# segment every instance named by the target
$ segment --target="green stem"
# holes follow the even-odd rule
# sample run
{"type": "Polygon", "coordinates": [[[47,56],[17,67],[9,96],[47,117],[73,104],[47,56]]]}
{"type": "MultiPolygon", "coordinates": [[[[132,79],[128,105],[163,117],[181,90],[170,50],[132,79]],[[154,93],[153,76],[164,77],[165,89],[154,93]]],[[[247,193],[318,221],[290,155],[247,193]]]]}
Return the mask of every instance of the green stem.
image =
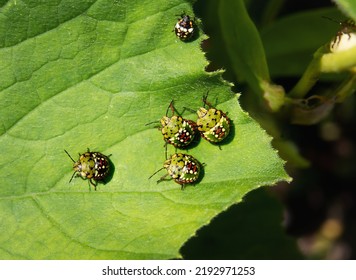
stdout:
{"type": "Polygon", "coordinates": [[[315,52],[313,60],[311,62],[301,78],[295,86],[289,93],[288,96],[292,98],[304,98],[317,81],[322,73],[338,72],[347,71],[354,71],[354,67],[356,66],[356,47],[351,48],[347,50],[334,53],[325,53],[326,47],[322,46],[315,52]]]}
{"type": "Polygon", "coordinates": [[[301,78],[291,91],[289,92],[288,96],[292,98],[303,98],[315,84],[318,80],[321,73],[321,60],[322,56],[325,52],[325,47],[323,46],[318,49],[315,53],[313,59],[306,70],[301,78]]]}
{"type": "Polygon", "coordinates": [[[352,69],[352,68],[356,66],[356,47],[353,47],[353,48],[335,53],[330,53],[324,54],[321,58],[321,71],[326,73],[331,72],[339,72],[352,69]]]}
{"type": "Polygon", "coordinates": [[[352,74],[349,78],[344,81],[337,90],[336,93],[336,102],[340,103],[344,101],[344,100],[355,92],[356,88],[356,74],[352,74]]]}

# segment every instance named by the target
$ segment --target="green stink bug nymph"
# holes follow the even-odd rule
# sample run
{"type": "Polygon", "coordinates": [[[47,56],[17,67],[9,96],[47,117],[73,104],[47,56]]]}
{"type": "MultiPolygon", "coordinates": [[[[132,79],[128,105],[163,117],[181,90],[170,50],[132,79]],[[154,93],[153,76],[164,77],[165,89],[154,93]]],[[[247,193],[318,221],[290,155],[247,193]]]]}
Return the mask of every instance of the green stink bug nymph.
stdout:
{"type": "Polygon", "coordinates": [[[108,177],[110,169],[110,162],[108,157],[99,152],[90,152],[88,148],[88,151],[82,154],[79,154],[79,158],[76,162],[65,149],[65,152],[73,162],[73,166],[74,172],[69,182],[71,182],[75,175],[84,179],[88,179],[90,184],[93,185],[95,190],[97,185],[98,181],[102,181],[108,177]]]}
{"type": "Polygon", "coordinates": [[[203,138],[214,144],[219,143],[225,139],[228,135],[230,131],[231,121],[223,111],[213,108],[211,104],[207,102],[207,95],[203,97],[204,107],[201,107],[197,112],[198,117],[197,122],[197,127],[201,134],[203,138]],[[205,107],[206,104],[209,108],[207,110],[205,107]]]}
{"type": "Polygon", "coordinates": [[[166,111],[166,115],[161,118],[160,123],[158,127],[162,134],[164,140],[166,144],[170,144],[177,148],[186,148],[194,139],[196,135],[196,123],[192,121],[183,118],[179,115],[175,115],[176,110],[173,105],[173,101],[172,100],[166,111]],[[172,116],[168,118],[168,112],[170,108],[172,112],[172,116]]]}
{"type": "Polygon", "coordinates": [[[172,101],[166,111],[166,116],[162,117],[160,121],[161,127],[161,132],[166,142],[178,148],[184,148],[188,146],[193,140],[196,134],[196,125],[193,121],[185,119],[180,116],[174,115],[175,109],[173,105],[173,101],[172,101]],[[168,117],[168,113],[169,107],[172,111],[172,117],[168,117]]]}
{"type": "Polygon", "coordinates": [[[166,179],[167,176],[170,176],[176,183],[180,184],[182,189],[184,188],[186,184],[192,184],[196,182],[199,178],[201,171],[202,166],[199,161],[192,156],[187,154],[175,153],[168,159],[164,163],[163,167],[150,176],[149,179],[157,173],[163,169],[167,169],[167,174],[161,177],[157,182],[158,183],[166,179]]]}

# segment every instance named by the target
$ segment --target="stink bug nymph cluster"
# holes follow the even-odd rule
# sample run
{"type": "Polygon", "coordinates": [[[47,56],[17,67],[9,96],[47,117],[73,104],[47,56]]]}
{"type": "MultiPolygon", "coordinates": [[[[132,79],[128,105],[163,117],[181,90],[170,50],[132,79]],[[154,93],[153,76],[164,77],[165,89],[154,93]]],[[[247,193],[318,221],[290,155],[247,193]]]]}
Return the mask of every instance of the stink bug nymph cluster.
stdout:
{"type": "Polygon", "coordinates": [[[194,21],[190,18],[190,16],[184,13],[179,16],[181,16],[175,26],[174,30],[177,37],[183,41],[187,41],[192,38],[195,32],[195,25],[194,21]]]}
{"type": "MultiPolygon", "coordinates": [[[[207,100],[208,93],[203,98],[203,107],[199,108],[196,112],[198,116],[196,123],[194,122],[175,115],[176,110],[173,106],[173,100],[167,109],[166,114],[161,120],[161,126],[160,128],[166,142],[178,148],[186,147],[188,145],[193,141],[196,129],[199,131],[202,137],[211,143],[219,145],[229,134],[231,130],[231,121],[227,115],[221,110],[214,108],[207,100]],[[172,117],[168,117],[169,108],[172,110],[172,117]]],[[[197,182],[202,173],[202,169],[203,167],[197,159],[190,155],[182,153],[175,153],[169,158],[167,158],[167,145],[166,148],[166,159],[162,168],[152,174],[149,179],[163,169],[167,169],[167,173],[156,182],[164,181],[168,175],[177,183],[181,185],[183,189],[186,184],[193,184],[197,182]]],[[[195,112],[194,110],[184,107],[190,111],[195,112]]]]}
{"type": "Polygon", "coordinates": [[[76,162],[66,150],[64,150],[65,152],[73,162],[73,168],[74,172],[69,182],[71,182],[74,176],[80,177],[83,179],[88,179],[90,184],[93,185],[95,190],[98,182],[103,181],[108,177],[110,170],[110,162],[108,157],[99,152],[90,152],[88,148],[88,151],[82,154],[79,154],[79,158],[76,162]]]}

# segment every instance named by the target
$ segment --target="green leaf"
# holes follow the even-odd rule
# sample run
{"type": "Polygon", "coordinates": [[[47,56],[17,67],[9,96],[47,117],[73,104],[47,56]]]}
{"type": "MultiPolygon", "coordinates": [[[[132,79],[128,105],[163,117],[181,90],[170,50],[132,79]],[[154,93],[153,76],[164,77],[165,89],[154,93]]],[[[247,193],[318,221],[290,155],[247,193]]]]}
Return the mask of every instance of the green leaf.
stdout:
{"type": "Polygon", "coordinates": [[[263,46],[258,30],[250,18],[248,14],[243,0],[236,1],[232,0],[218,2],[220,3],[219,17],[221,20],[222,33],[234,72],[238,75],[237,80],[245,79],[249,85],[257,95],[259,100],[266,101],[266,105],[273,111],[278,111],[284,103],[284,90],[280,87],[274,85],[270,83],[270,77],[263,46]]]}
{"type": "Polygon", "coordinates": [[[272,77],[300,76],[304,72],[311,60],[314,52],[321,46],[326,44],[331,41],[336,34],[339,27],[340,26],[336,23],[322,17],[328,17],[337,20],[342,19],[342,15],[334,8],[325,8],[293,14],[280,19],[261,30],[261,35],[272,77]]]}
{"type": "MultiPolygon", "coordinates": [[[[240,202],[245,194],[258,187],[290,179],[284,170],[282,161],[270,145],[271,138],[239,106],[236,98],[231,95],[229,85],[222,81],[220,73],[205,73],[207,62],[199,46],[204,36],[201,31],[195,40],[185,43],[177,39],[172,31],[178,14],[184,11],[193,16],[191,4],[180,1],[81,1],[76,2],[51,0],[26,2],[10,1],[2,8],[0,18],[0,73],[2,78],[0,82],[0,117],[1,125],[0,147],[2,154],[0,161],[0,259],[162,259],[179,257],[179,248],[201,227],[209,223],[213,217],[233,204],[240,202]],[[202,97],[209,90],[209,102],[227,112],[233,123],[232,133],[220,149],[202,139],[186,151],[204,164],[204,176],[196,186],[187,186],[183,191],[173,181],[155,182],[165,174],[164,170],[148,181],[149,176],[162,167],[165,157],[162,136],[156,128],[144,125],[163,116],[170,101],[174,99],[176,108],[180,111],[186,106],[195,110],[202,106],[202,97]],[[97,191],[88,191],[88,181],[77,179],[68,184],[72,171],[72,163],[63,150],[68,150],[73,156],[88,149],[111,155],[110,159],[114,167],[112,177],[105,185],[99,184],[97,191]]],[[[183,116],[195,119],[196,115],[191,113],[183,116]]],[[[176,151],[170,146],[167,153],[171,154],[176,151]]]]}
{"type": "Polygon", "coordinates": [[[356,20],[356,2],[352,0],[334,0],[334,1],[343,13],[347,15],[353,19],[354,20],[356,20]]]}
{"type": "Polygon", "coordinates": [[[261,40],[258,32],[254,24],[247,13],[244,1],[241,0],[237,1],[229,0],[227,1],[221,1],[219,7],[219,13],[221,21],[221,29],[231,61],[233,62],[233,66],[236,73],[246,80],[254,87],[256,92],[259,92],[261,87],[260,83],[269,81],[269,73],[261,40]]]}
{"type": "Polygon", "coordinates": [[[304,258],[297,246],[296,240],[286,234],[284,226],[281,222],[283,213],[283,206],[281,202],[265,188],[261,188],[250,193],[245,197],[244,202],[233,206],[227,211],[222,213],[215,218],[208,227],[204,227],[197,232],[197,236],[189,240],[182,249],[182,254],[185,259],[227,259],[231,260],[262,259],[278,259],[276,260],[304,259],[304,258]]]}

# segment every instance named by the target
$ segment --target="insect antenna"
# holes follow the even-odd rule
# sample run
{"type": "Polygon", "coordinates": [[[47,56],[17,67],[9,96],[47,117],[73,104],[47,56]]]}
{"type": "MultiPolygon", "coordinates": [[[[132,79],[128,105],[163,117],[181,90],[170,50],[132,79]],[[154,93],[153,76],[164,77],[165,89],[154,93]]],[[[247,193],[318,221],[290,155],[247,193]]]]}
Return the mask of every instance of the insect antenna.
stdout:
{"type": "Polygon", "coordinates": [[[208,107],[213,107],[211,103],[207,101],[208,96],[209,92],[209,89],[203,97],[204,109],[206,104],[208,107]]]}
{"type": "Polygon", "coordinates": [[[71,182],[77,172],[76,170],[71,177],[69,181],[69,184],[71,182]]]}
{"type": "Polygon", "coordinates": [[[337,23],[341,25],[343,23],[340,21],[338,21],[332,18],[326,16],[322,16],[322,17],[331,21],[337,23]]]}
{"type": "Polygon", "coordinates": [[[185,110],[186,110],[192,113],[196,113],[196,111],[188,107],[183,107],[184,111],[183,110],[183,114],[185,110]]]}
{"type": "Polygon", "coordinates": [[[175,111],[176,111],[173,104],[174,102],[174,100],[172,100],[167,108],[166,112],[166,116],[168,116],[168,112],[170,108],[171,109],[173,116],[175,111]]]}
{"type": "MultiPolygon", "coordinates": [[[[74,163],[75,161],[65,149],[64,150],[65,152],[74,163]]],[[[73,176],[72,175],[72,177],[73,177],[73,176]]]]}
{"type": "Polygon", "coordinates": [[[145,126],[151,125],[152,124],[156,124],[160,122],[158,121],[151,121],[153,122],[146,123],[145,126]]]}
{"type": "Polygon", "coordinates": [[[159,172],[165,168],[166,167],[163,167],[161,168],[152,174],[148,179],[150,179],[159,172]]]}

